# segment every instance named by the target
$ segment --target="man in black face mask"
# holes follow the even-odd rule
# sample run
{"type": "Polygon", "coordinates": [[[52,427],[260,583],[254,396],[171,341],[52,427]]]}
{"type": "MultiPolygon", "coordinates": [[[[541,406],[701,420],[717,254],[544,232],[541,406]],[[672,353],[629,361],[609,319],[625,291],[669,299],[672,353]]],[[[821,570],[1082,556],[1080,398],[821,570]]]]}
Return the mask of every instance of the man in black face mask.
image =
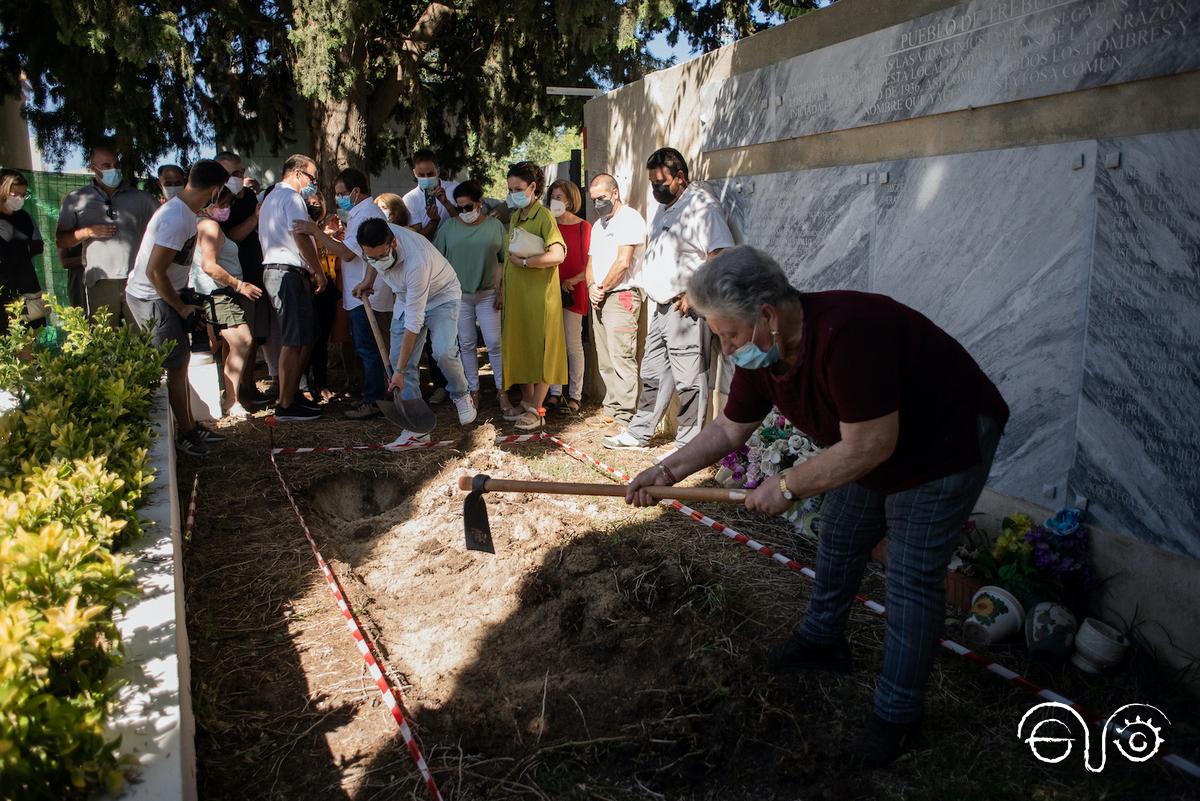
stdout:
{"type": "Polygon", "coordinates": [[[680,401],[675,448],[688,444],[699,432],[706,415],[709,394],[708,375],[710,332],[704,320],[691,311],[685,291],[688,281],[700,264],[735,243],[718,200],[704,188],[690,185],[687,162],[679,151],[668,147],[653,152],[646,164],[653,195],[659,205],[652,215],[640,282],[652,307],[640,375],[641,391],[635,416],[623,433],[603,439],[605,448],[645,448],[670,402],[672,383],[680,401]]]}

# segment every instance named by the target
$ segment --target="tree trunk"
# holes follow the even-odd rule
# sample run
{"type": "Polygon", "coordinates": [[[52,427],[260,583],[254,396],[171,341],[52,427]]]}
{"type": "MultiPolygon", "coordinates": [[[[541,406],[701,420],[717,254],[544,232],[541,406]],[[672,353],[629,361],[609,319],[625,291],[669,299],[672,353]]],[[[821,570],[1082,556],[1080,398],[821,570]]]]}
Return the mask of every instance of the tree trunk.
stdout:
{"type": "Polygon", "coordinates": [[[343,168],[354,167],[369,172],[366,162],[367,140],[367,119],[369,91],[365,85],[356,85],[346,97],[325,101],[314,99],[309,101],[309,126],[312,156],[317,162],[321,192],[332,208],[333,189],[335,177],[343,168]]]}

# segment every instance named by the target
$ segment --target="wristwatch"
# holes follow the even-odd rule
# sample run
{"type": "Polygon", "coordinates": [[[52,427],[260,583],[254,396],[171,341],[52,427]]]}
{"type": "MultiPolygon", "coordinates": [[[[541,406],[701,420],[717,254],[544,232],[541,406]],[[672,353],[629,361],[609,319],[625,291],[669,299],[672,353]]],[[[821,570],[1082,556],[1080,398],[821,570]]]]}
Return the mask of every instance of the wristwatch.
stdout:
{"type": "Polygon", "coordinates": [[[779,477],[780,492],[787,501],[794,501],[795,497],[792,492],[788,488],[786,482],[786,473],[782,473],[779,477]]]}

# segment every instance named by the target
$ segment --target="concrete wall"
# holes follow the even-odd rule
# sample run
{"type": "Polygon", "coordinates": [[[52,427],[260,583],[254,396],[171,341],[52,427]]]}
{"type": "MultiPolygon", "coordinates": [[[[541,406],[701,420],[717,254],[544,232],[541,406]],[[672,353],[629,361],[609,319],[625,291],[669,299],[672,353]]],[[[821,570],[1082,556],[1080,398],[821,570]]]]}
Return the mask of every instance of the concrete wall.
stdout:
{"type": "Polygon", "coordinates": [[[1189,189],[1200,182],[1200,7],[1145,0],[1172,23],[1143,30],[1135,17],[1104,17],[1106,6],[1081,0],[1031,4],[1023,10],[1001,0],[886,2],[882,0],[842,0],[832,6],[599,97],[585,106],[587,173],[609,172],[632,183],[629,201],[649,219],[654,205],[641,165],[655,147],[673,145],[690,159],[693,178],[707,182],[722,200],[738,237],[773,254],[801,289],[853,288],[890,294],[922,311],[963,342],[1003,390],[1014,413],[982,507],[997,515],[1027,506],[1036,515],[1065,504],[1086,503],[1092,513],[1096,564],[1109,577],[1101,601],[1111,622],[1132,622],[1167,663],[1181,668],[1200,654],[1200,631],[1194,624],[1200,542],[1200,478],[1193,467],[1200,452],[1200,366],[1195,333],[1200,326],[1200,194],[1189,189]]]}
{"type": "Polygon", "coordinates": [[[0,101],[0,166],[26,170],[33,169],[32,151],[26,122],[20,113],[22,104],[19,98],[8,97],[0,101]]]}

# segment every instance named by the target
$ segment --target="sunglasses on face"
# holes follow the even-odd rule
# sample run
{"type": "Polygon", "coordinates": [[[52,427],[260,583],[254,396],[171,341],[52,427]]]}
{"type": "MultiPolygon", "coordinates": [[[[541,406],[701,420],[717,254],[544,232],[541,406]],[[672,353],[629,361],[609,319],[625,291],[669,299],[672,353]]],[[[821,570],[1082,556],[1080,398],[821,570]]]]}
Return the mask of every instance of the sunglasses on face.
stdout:
{"type": "Polygon", "coordinates": [[[303,170],[299,170],[300,174],[306,177],[314,186],[318,184],[317,177],[314,175],[310,174],[303,170]]]}
{"type": "Polygon", "coordinates": [[[469,203],[465,204],[456,206],[457,211],[461,213],[467,213],[475,209],[476,207],[474,203],[469,203]]]}

